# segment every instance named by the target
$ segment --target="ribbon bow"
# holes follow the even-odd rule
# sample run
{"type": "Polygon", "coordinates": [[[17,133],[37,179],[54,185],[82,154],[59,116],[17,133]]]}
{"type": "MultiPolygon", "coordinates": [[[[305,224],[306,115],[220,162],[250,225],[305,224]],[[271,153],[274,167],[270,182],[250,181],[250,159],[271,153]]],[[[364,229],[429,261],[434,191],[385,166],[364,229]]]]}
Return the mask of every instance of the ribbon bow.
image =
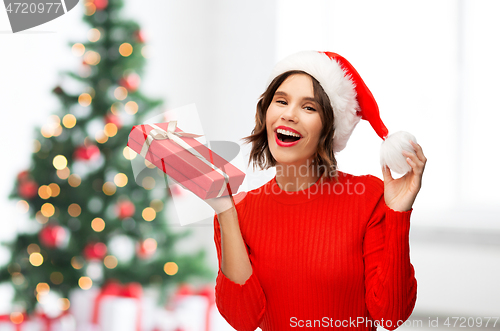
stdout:
{"type": "Polygon", "coordinates": [[[223,193],[229,181],[228,175],[221,170],[217,168],[197,151],[191,146],[181,139],[180,137],[196,138],[203,136],[195,134],[183,132],[175,132],[177,125],[177,121],[168,121],[167,131],[161,128],[154,124],[148,124],[153,128],[147,135],[146,141],[142,147],[140,154],[145,159],[150,146],[154,140],[159,140],[170,139],[178,145],[186,150],[196,157],[209,166],[215,171],[224,177],[224,181],[218,194],[217,197],[220,197],[223,193]]]}

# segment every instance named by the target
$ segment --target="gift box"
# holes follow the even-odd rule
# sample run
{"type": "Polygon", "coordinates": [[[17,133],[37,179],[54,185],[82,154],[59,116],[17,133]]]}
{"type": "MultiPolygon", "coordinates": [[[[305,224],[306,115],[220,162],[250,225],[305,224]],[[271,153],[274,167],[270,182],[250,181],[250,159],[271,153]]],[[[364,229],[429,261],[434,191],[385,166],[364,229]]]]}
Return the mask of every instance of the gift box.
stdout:
{"type": "Polygon", "coordinates": [[[220,314],[215,304],[215,291],[212,285],[205,286],[197,290],[188,285],[181,285],[173,297],[171,303],[171,307],[178,325],[178,330],[189,331],[234,331],[234,328],[231,327],[220,314]]]}
{"type": "Polygon", "coordinates": [[[198,135],[187,133],[176,127],[176,121],[162,123],[137,125],[133,127],[129,135],[128,147],[142,156],[184,187],[192,192],[202,199],[206,199],[229,195],[228,185],[231,193],[236,193],[246,175],[236,167],[195,139],[198,135]]]}
{"type": "Polygon", "coordinates": [[[100,294],[97,297],[94,305],[93,322],[94,325],[99,325],[101,331],[141,331],[142,300],[142,289],[141,284],[133,283],[122,285],[115,282],[109,282],[102,287],[100,294]]]}
{"type": "Polygon", "coordinates": [[[70,310],[76,321],[76,331],[111,331],[115,330],[126,331],[152,331],[154,328],[154,322],[155,304],[153,299],[144,296],[140,284],[132,283],[123,285],[114,281],[110,281],[103,286],[100,290],[96,289],[84,290],[73,290],[70,296],[71,305],[70,310]]]}
{"type": "Polygon", "coordinates": [[[76,331],[76,322],[74,317],[67,312],[66,312],[56,317],[51,317],[43,313],[39,313],[35,316],[35,320],[37,320],[42,327],[40,330],[43,331],[76,331]]]}
{"type": "Polygon", "coordinates": [[[43,331],[43,325],[37,322],[29,320],[27,316],[23,313],[23,320],[19,323],[16,324],[11,321],[10,315],[0,315],[0,331],[43,331]]]}
{"type": "Polygon", "coordinates": [[[96,286],[88,290],[76,289],[72,291],[69,297],[71,304],[69,310],[76,322],[77,327],[77,331],[97,331],[97,326],[92,326],[92,321],[94,310],[95,301],[99,294],[99,290],[96,286]]]}

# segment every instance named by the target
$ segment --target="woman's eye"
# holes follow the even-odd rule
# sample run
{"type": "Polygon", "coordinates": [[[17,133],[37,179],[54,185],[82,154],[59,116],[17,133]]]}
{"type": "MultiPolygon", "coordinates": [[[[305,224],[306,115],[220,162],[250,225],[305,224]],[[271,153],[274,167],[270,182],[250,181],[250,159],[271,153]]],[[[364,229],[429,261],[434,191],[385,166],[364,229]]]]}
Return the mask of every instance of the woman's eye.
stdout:
{"type": "Polygon", "coordinates": [[[312,111],[316,111],[316,109],[312,107],[306,106],[305,109],[312,111]]]}
{"type": "Polygon", "coordinates": [[[286,101],[281,100],[278,100],[275,102],[285,105],[287,104],[286,101]]]}

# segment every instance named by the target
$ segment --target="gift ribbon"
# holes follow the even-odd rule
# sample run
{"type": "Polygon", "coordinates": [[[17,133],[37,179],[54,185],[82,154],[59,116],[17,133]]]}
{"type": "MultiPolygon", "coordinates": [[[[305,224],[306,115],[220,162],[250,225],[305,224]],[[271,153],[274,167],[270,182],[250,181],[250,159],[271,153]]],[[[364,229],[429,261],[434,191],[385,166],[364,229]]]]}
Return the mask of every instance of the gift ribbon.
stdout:
{"type": "MultiPolygon", "coordinates": [[[[139,305],[142,295],[142,286],[138,283],[131,283],[123,285],[114,281],[112,281],[105,284],[102,288],[100,293],[95,300],[93,315],[93,324],[99,324],[99,312],[100,306],[102,299],[106,296],[113,296],[120,297],[135,298],[139,300],[139,305]]],[[[141,322],[140,318],[142,313],[141,311],[141,307],[139,307],[137,322],[137,326],[136,327],[137,331],[141,331],[141,322]]]]}
{"type": "Polygon", "coordinates": [[[177,125],[177,121],[169,121],[168,124],[167,131],[161,128],[154,124],[148,124],[153,128],[148,134],[146,140],[141,149],[140,155],[145,158],[151,144],[155,140],[160,140],[169,139],[171,140],[195,156],[214,170],[224,177],[224,181],[218,194],[217,197],[220,197],[223,193],[226,187],[229,182],[229,176],[221,170],[217,168],[210,162],[204,158],[201,154],[180,138],[181,137],[197,138],[203,136],[195,134],[182,132],[175,132],[177,125]]]}
{"type": "Polygon", "coordinates": [[[36,316],[40,319],[41,319],[45,327],[44,331],[48,331],[52,330],[52,323],[58,320],[67,315],[69,315],[68,311],[65,311],[58,316],[53,318],[46,315],[45,313],[41,312],[37,313],[36,316]]]}
{"type": "Polygon", "coordinates": [[[13,323],[11,320],[11,316],[9,315],[0,315],[0,322],[7,322],[11,323],[15,325],[15,330],[17,331],[21,331],[22,327],[22,324],[26,321],[27,317],[27,315],[23,313],[23,320],[21,323],[17,324],[13,323]]]}
{"type": "Polygon", "coordinates": [[[205,331],[210,331],[210,313],[211,309],[215,303],[215,294],[212,287],[207,286],[197,291],[193,290],[189,285],[182,285],[178,290],[176,294],[177,298],[178,297],[193,295],[197,295],[206,297],[208,301],[209,305],[206,312],[205,317],[205,331]]]}

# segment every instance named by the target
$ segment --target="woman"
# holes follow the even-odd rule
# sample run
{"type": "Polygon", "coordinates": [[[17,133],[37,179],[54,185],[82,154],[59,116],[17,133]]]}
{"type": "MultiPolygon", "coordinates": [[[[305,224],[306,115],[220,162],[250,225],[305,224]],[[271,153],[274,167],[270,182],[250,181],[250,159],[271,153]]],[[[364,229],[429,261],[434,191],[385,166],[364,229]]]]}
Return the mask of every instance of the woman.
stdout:
{"type": "Polygon", "coordinates": [[[419,190],[426,159],[419,144],[409,142],[414,152],[398,151],[411,170],[402,177],[394,180],[388,167],[383,167],[384,181],[372,176],[354,176],[337,170],[334,153],[344,148],[359,119],[368,119],[381,138],[387,137],[387,130],[380,119],[375,100],[355,69],[343,58],[336,54],[307,51],[295,54],[279,62],[271,75],[271,83],[258,101],[255,130],[246,140],[252,143],[251,162],[263,169],[276,166],[276,177],[260,188],[234,198],[226,197],[206,201],[215,209],[214,232],[219,262],[216,290],[216,303],[223,317],[237,330],[286,330],[303,327],[314,329],[339,327],[374,331],[378,325],[391,330],[397,328],[411,315],[416,299],[416,282],[409,256],[409,230],[412,205],[419,190]]]}

